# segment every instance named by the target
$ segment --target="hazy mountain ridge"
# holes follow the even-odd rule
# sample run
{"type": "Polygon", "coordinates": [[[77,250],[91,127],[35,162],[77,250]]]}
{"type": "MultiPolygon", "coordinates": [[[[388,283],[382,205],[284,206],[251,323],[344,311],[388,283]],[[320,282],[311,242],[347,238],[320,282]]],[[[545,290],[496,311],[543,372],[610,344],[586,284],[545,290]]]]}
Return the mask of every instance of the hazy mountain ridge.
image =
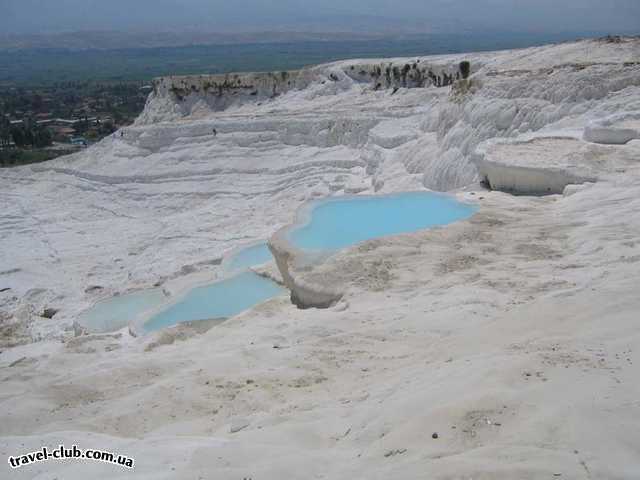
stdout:
{"type": "Polygon", "coordinates": [[[330,32],[285,32],[271,31],[233,34],[209,32],[130,32],[108,31],[79,31],[49,34],[6,34],[0,37],[0,50],[47,49],[52,48],[59,49],[82,50],[95,49],[99,50],[137,48],[149,48],[172,47],[196,45],[216,45],[315,41],[358,40],[381,39],[384,35],[330,32]]]}
{"type": "Polygon", "coordinates": [[[612,31],[598,30],[578,30],[560,33],[513,30],[462,29],[445,23],[434,27],[424,22],[411,23],[403,21],[373,17],[357,17],[353,23],[349,17],[338,21],[313,23],[300,22],[295,29],[282,27],[281,29],[247,31],[239,33],[231,33],[223,31],[185,30],[146,31],[88,30],[34,34],[0,33],[0,51],[33,50],[42,49],[93,50],[143,49],[217,45],[234,45],[282,43],[324,42],[388,40],[392,41],[431,38],[471,38],[483,39],[491,37],[514,41],[513,48],[525,46],[517,42],[527,38],[541,44],[609,35],[612,31]]]}

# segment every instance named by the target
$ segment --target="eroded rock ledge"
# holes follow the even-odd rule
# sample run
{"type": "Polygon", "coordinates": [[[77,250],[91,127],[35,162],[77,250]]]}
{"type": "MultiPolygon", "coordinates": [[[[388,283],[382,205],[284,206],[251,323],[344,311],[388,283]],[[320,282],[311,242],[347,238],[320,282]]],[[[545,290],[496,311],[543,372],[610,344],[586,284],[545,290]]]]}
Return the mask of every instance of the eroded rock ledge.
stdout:
{"type": "Polygon", "coordinates": [[[640,111],[635,111],[614,115],[593,121],[585,128],[584,135],[584,139],[590,142],[602,144],[621,145],[636,139],[640,139],[640,111]]]}
{"type": "Polygon", "coordinates": [[[561,194],[567,185],[597,181],[598,152],[588,150],[588,144],[574,138],[550,137],[541,137],[524,141],[504,140],[491,140],[478,148],[476,162],[481,177],[491,189],[518,194],[538,195],[551,194],[561,194]]]}
{"type": "Polygon", "coordinates": [[[574,131],[573,136],[537,136],[526,139],[491,139],[477,148],[475,161],[481,178],[492,189],[514,194],[531,195],[560,194],[567,192],[567,187],[604,180],[611,180],[620,174],[629,173],[638,169],[637,155],[631,144],[610,144],[604,145],[585,141],[576,137],[574,131]]]}
{"type": "Polygon", "coordinates": [[[313,266],[321,259],[317,258],[310,258],[290,243],[285,237],[292,226],[288,226],[281,229],[274,234],[268,242],[268,246],[275,260],[285,286],[291,291],[291,302],[301,309],[312,308],[328,308],[336,304],[342,297],[344,293],[344,285],[338,282],[321,282],[311,276],[313,266]]]}
{"type": "Polygon", "coordinates": [[[479,67],[466,61],[458,62],[429,63],[421,59],[409,60],[405,59],[393,61],[346,61],[298,70],[271,72],[159,77],[153,80],[154,91],[152,97],[169,99],[181,107],[183,115],[188,115],[195,106],[202,102],[212,110],[219,111],[238,104],[268,100],[293,90],[302,90],[314,83],[321,85],[334,83],[340,86],[346,86],[356,83],[369,85],[373,90],[406,88],[448,87],[457,80],[466,78],[479,67]]]}

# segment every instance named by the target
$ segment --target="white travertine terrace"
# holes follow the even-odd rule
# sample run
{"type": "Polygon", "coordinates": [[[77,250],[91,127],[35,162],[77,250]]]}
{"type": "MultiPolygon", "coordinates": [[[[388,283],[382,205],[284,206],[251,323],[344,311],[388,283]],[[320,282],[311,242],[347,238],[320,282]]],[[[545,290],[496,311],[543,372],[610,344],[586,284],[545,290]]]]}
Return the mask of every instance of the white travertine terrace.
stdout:
{"type": "Polygon", "coordinates": [[[509,140],[500,140],[490,141],[480,147],[477,152],[479,157],[476,161],[480,175],[490,188],[513,193],[534,195],[545,194],[561,194],[567,185],[596,181],[599,170],[603,167],[599,161],[601,157],[585,143],[573,138],[551,137],[537,137],[526,141],[509,140]]]}
{"type": "Polygon", "coordinates": [[[257,92],[222,81],[222,90],[196,91],[206,80],[168,79],[156,88],[136,124],[80,153],[41,164],[0,170],[0,370],[2,374],[0,451],[5,457],[61,444],[116,451],[136,459],[135,470],[126,473],[98,462],[45,462],[8,473],[13,478],[190,478],[253,479],[310,478],[344,479],[563,478],[634,479],[640,470],[640,330],[640,141],[593,143],[593,128],[616,114],[615,128],[635,130],[640,103],[640,38],[607,38],[509,51],[386,60],[349,60],[296,72],[293,87],[280,75],[240,76],[241,85],[259,87],[257,92]],[[158,285],[172,296],[221,273],[220,258],[239,246],[266,239],[293,220],[299,206],[318,198],[358,193],[379,194],[428,188],[452,193],[481,206],[473,218],[441,228],[366,242],[340,252],[303,271],[304,284],[339,290],[343,297],[331,309],[296,309],[285,294],[218,325],[181,327],[134,339],[125,330],[109,335],[74,335],[73,323],[81,312],[103,297],[158,285]],[[514,195],[480,186],[484,176],[497,188],[558,195],[514,195]],[[454,80],[461,61],[470,61],[472,74],[466,81],[454,80]],[[47,307],[60,309],[51,320],[40,316],[47,307]]]}

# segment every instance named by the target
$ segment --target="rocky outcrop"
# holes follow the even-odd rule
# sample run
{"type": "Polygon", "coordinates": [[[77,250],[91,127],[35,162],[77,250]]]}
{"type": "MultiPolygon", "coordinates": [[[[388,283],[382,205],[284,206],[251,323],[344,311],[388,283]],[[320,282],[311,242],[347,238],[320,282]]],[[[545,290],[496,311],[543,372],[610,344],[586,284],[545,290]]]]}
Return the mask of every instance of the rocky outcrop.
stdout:
{"type": "Polygon", "coordinates": [[[304,88],[308,83],[300,71],[274,72],[215,75],[179,76],[160,77],[153,80],[154,90],[153,94],[160,97],[169,96],[179,103],[190,103],[195,98],[205,99],[210,108],[214,110],[223,110],[233,104],[243,100],[252,100],[257,101],[275,97],[294,88],[304,88]]]}
{"type": "Polygon", "coordinates": [[[41,316],[44,318],[51,319],[58,313],[59,309],[50,307],[48,307],[43,310],[43,312],[41,316]]]}
{"type": "Polygon", "coordinates": [[[584,139],[590,142],[604,144],[625,144],[632,140],[640,139],[640,111],[635,111],[614,115],[593,121],[585,128],[584,139]]]}
{"type": "Polygon", "coordinates": [[[518,194],[536,195],[568,193],[574,190],[565,187],[610,179],[620,173],[637,168],[637,157],[633,150],[626,145],[601,145],[583,141],[576,132],[573,136],[546,136],[542,135],[526,136],[521,139],[494,139],[484,143],[478,147],[475,162],[482,180],[492,189],[518,194]]]}
{"type": "Polygon", "coordinates": [[[286,237],[291,227],[285,227],[274,234],[269,241],[268,246],[275,260],[285,286],[291,291],[291,302],[301,309],[312,308],[328,308],[334,305],[342,298],[343,294],[341,286],[336,284],[321,284],[305,274],[310,272],[313,264],[317,263],[319,259],[312,259],[290,243],[286,237]]]}
{"type": "Polygon", "coordinates": [[[428,62],[423,59],[417,59],[410,61],[366,62],[359,61],[353,62],[346,62],[342,67],[342,71],[350,78],[359,83],[369,83],[375,89],[405,88],[446,87],[452,85],[456,80],[465,79],[471,74],[471,64],[465,60],[456,64],[439,64],[428,62]]]}
{"type": "Polygon", "coordinates": [[[409,61],[403,59],[398,61],[349,61],[307,68],[302,70],[254,73],[235,73],[215,75],[175,76],[160,77],[153,80],[154,90],[149,98],[145,111],[138,120],[138,124],[156,123],[165,119],[191,115],[201,110],[218,111],[247,103],[258,103],[273,99],[292,90],[301,90],[307,88],[313,84],[324,85],[336,84],[338,89],[357,83],[369,85],[372,90],[409,88],[448,87],[459,79],[466,78],[471,72],[473,68],[469,62],[445,62],[441,64],[429,63],[420,59],[409,61]]]}
{"type": "Polygon", "coordinates": [[[588,155],[581,155],[582,142],[572,138],[540,137],[524,141],[490,141],[479,148],[476,163],[481,177],[491,189],[512,193],[532,195],[561,194],[567,185],[596,181],[597,176],[586,160],[588,155]]]}
{"type": "Polygon", "coordinates": [[[480,171],[490,189],[517,194],[537,195],[552,194],[562,194],[567,185],[594,181],[594,178],[580,176],[559,168],[541,168],[516,166],[487,161],[482,161],[480,165],[480,171]]]}

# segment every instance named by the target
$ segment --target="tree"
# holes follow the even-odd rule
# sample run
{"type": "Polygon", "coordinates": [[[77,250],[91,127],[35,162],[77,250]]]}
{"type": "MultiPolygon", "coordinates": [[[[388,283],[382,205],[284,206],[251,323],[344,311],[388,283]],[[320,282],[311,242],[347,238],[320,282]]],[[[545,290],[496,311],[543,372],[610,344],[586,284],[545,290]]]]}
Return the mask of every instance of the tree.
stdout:
{"type": "Polygon", "coordinates": [[[470,73],[470,62],[466,61],[462,61],[459,65],[459,68],[463,79],[467,79],[469,77],[470,73]]]}
{"type": "Polygon", "coordinates": [[[11,125],[9,120],[4,114],[0,113],[0,146],[4,146],[9,144],[11,139],[11,125]]]}
{"type": "Polygon", "coordinates": [[[105,122],[100,124],[99,130],[101,134],[106,135],[108,135],[116,131],[116,127],[113,125],[112,121],[107,121],[105,122]]]}
{"type": "Polygon", "coordinates": [[[15,126],[15,127],[11,128],[11,135],[16,146],[18,147],[22,147],[27,145],[26,139],[25,136],[25,132],[23,128],[15,126]]]}
{"type": "Polygon", "coordinates": [[[52,144],[52,136],[49,130],[42,127],[38,127],[34,132],[33,137],[34,147],[41,148],[49,146],[52,144]]]}
{"type": "Polygon", "coordinates": [[[88,131],[89,127],[89,123],[88,118],[85,114],[84,119],[74,125],[77,133],[81,134],[85,134],[88,131]]]}

